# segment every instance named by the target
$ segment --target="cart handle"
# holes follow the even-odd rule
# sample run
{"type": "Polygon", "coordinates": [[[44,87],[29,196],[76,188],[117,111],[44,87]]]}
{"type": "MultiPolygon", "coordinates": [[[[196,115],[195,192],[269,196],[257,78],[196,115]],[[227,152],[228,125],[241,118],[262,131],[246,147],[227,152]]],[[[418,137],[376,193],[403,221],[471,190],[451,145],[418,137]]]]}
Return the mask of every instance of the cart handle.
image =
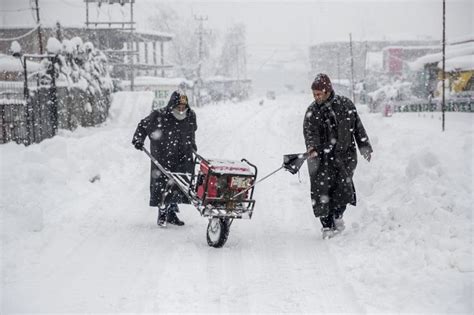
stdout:
{"type": "Polygon", "coordinates": [[[278,172],[279,171],[285,167],[283,166],[280,167],[264,177],[246,189],[240,192],[233,196],[232,197],[231,199],[235,199],[238,196],[246,192],[251,189],[259,183],[271,176],[278,172]]]}
{"type": "Polygon", "coordinates": [[[157,159],[153,157],[149,151],[144,147],[143,146],[142,150],[151,160],[159,169],[162,173],[175,183],[178,188],[188,197],[192,204],[193,202],[194,199],[189,192],[185,187],[185,185],[180,178],[172,173],[166,169],[159,163],[157,159]]]}
{"type": "Polygon", "coordinates": [[[167,170],[157,161],[155,157],[153,157],[149,151],[144,147],[143,146],[142,150],[152,161],[159,169],[162,173],[163,173],[170,179],[174,180],[174,179],[171,175],[168,170],[167,170]]]}
{"type": "Polygon", "coordinates": [[[199,154],[198,154],[196,150],[193,149],[193,151],[194,155],[198,157],[199,159],[204,161],[209,164],[209,161],[199,154]]]}

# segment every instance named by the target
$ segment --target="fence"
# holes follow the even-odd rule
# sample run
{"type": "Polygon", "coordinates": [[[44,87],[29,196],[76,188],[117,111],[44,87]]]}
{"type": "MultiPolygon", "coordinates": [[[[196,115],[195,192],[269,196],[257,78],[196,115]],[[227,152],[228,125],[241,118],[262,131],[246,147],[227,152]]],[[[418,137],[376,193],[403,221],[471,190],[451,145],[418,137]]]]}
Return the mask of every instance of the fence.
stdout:
{"type": "MultiPolygon", "coordinates": [[[[425,100],[423,99],[404,101],[393,103],[395,112],[428,112],[441,111],[441,100],[438,98],[431,100],[425,100]]],[[[474,113],[474,94],[468,91],[468,92],[457,93],[448,96],[445,100],[445,110],[448,112],[469,112],[474,113]]]]}
{"type": "Polygon", "coordinates": [[[8,83],[0,82],[0,143],[6,143],[11,141],[28,145],[32,143],[38,143],[45,139],[53,137],[57,128],[72,130],[79,126],[92,126],[102,123],[107,117],[111,101],[109,92],[97,91],[93,94],[78,87],[61,86],[56,88],[57,104],[54,103],[51,93],[55,92],[48,86],[40,86],[29,90],[29,95],[25,100],[23,82],[8,83]]]}

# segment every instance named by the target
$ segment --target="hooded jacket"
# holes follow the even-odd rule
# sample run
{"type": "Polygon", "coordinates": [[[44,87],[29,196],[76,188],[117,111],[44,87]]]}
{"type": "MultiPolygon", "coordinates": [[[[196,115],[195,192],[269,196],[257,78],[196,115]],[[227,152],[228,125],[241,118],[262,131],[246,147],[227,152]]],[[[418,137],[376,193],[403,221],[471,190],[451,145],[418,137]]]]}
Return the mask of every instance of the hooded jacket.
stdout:
{"type": "MultiPolygon", "coordinates": [[[[196,116],[195,112],[187,105],[186,117],[180,121],[173,115],[172,110],[179,104],[181,95],[177,90],[172,94],[166,107],[152,111],[150,115],[140,121],[133,137],[132,142],[134,145],[138,142],[143,144],[147,136],[150,140],[150,152],[164,168],[171,172],[192,173],[194,165],[193,156],[193,151],[197,151],[195,139],[195,133],[197,129],[196,116]]],[[[189,200],[181,193],[177,187],[170,187],[166,175],[162,174],[155,165],[151,162],[150,183],[150,206],[158,206],[162,204],[177,203],[189,203],[189,200]]]]}

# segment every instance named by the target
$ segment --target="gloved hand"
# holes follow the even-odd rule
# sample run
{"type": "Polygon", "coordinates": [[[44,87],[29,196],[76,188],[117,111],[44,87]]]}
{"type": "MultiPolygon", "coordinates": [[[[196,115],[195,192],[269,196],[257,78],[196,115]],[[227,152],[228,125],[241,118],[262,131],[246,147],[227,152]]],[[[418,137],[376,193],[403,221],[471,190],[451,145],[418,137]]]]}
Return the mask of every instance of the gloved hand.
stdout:
{"type": "Polygon", "coordinates": [[[370,162],[372,153],[370,150],[364,147],[360,149],[361,155],[369,162],[370,162]]]}
{"type": "Polygon", "coordinates": [[[362,156],[369,162],[370,162],[371,158],[371,152],[369,151],[367,152],[362,156]]]}
{"type": "Polygon", "coordinates": [[[313,158],[317,156],[318,155],[316,149],[313,147],[308,147],[307,152],[309,154],[309,158],[313,158]]]}
{"type": "Polygon", "coordinates": [[[135,141],[133,144],[136,149],[142,151],[143,149],[144,143],[140,141],[135,141]]]}

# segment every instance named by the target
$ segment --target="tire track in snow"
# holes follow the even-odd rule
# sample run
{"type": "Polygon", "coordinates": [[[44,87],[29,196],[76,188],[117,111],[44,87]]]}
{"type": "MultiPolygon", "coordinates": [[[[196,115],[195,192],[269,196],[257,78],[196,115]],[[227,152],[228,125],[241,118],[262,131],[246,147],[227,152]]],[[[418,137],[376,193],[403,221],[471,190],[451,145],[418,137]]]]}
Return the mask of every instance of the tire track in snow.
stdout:
{"type": "MultiPolygon", "coordinates": [[[[72,152],[92,152],[91,145],[116,151],[112,157],[99,150],[90,159],[96,161],[102,175],[101,183],[96,185],[97,192],[75,197],[84,210],[65,204],[66,208],[52,220],[59,225],[54,233],[44,234],[45,245],[34,270],[38,271],[30,282],[20,283],[17,288],[25,293],[25,286],[48,279],[44,284],[50,291],[43,291],[35,301],[35,311],[128,312],[219,312],[312,312],[340,310],[359,312],[358,307],[337,267],[333,264],[334,258],[319,238],[319,230],[310,209],[308,187],[304,187],[291,175],[281,172],[256,188],[257,205],[252,220],[236,220],[232,225],[228,242],[223,249],[208,248],[205,238],[206,221],[191,206],[183,206],[180,215],[187,223],[183,228],[171,227],[163,230],[156,227],[156,212],[151,213],[147,203],[148,160],[133,150],[130,140],[137,122],[118,119],[124,124],[111,122],[107,125],[73,134],[70,139],[78,149],[72,152]],[[54,260],[57,249],[66,248],[68,255],[53,268],[42,269],[54,260]],[[341,305],[320,305],[337,296],[341,305]],[[71,242],[61,243],[61,237],[69,238],[71,242]],[[75,224],[84,228],[69,230],[75,224]],[[51,279],[47,277],[49,272],[55,272],[51,279]],[[104,164],[101,159],[112,159],[104,164]],[[104,142],[110,142],[110,147],[105,146],[104,142]],[[84,235],[75,235],[79,230],[84,235]],[[336,279],[336,284],[327,283],[336,279]]],[[[293,122],[297,115],[292,107],[278,102],[258,107],[249,103],[198,108],[198,145],[203,156],[236,159],[246,157],[260,167],[260,176],[280,165],[283,151],[299,149],[302,136],[298,130],[302,117],[293,122]]],[[[122,109],[132,111],[123,117],[138,115],[149,105],[143,103],[122,109]]],[[[72,155],[73,163],[80,165],[83,157],[72,155]]]]}
{"type": "MultiPolygon", "coordinates": [[[[309,199],[309,185],[307,181],[307,169],[303,166],[301,176],[305,182],[306,186],[302,188],[297,178],[287,173],[279,173],[272,178],[256,187],[256,196],[257,204],[253,219],[247,224],[233,225],[228,245],[232,244],[232,238],[238,239],[242,249],[246,270],[254,269],[249,278],[248,296],[259,296],[259,303],[252,303],[251,311],[264,312],[304,312],[309,310],[332,312],[364,312],[357,303],[353,290],[340,274],[340,270],[334,264],[335,258],[330,254],[326,244],[320,238],[318,223],[312,214],[309,199]],[[295,216],[294,211],[305,212],[304,219],[312,223],[310,227],[300,219],[301,214],[295,216]],[[298,231],[298,226],[303,226],[302,231],[298,231]],[[317,248],[314,251],[307,248],[317,248]]],[[[259,147],[257,151],[250,150],[249,161],[253,157],[259,161],[257,165],[270,171],[281,162],[282,151],[295,150],[295,153],[305,149],[301,126],[304,113],[307,105],[295,106],[291,104],[273,104],[273,108],[264,107],[262,111],[244,117],[250,120],[241,124],[246,127],[254,127],[249,129],[241,128],[245,132],[232,144],[243,149],[259,147]],[[255,128],[263,124],[265,128],[255,128]]],[[[242,261],[236,261],[238,266],[242,261]]]]}

